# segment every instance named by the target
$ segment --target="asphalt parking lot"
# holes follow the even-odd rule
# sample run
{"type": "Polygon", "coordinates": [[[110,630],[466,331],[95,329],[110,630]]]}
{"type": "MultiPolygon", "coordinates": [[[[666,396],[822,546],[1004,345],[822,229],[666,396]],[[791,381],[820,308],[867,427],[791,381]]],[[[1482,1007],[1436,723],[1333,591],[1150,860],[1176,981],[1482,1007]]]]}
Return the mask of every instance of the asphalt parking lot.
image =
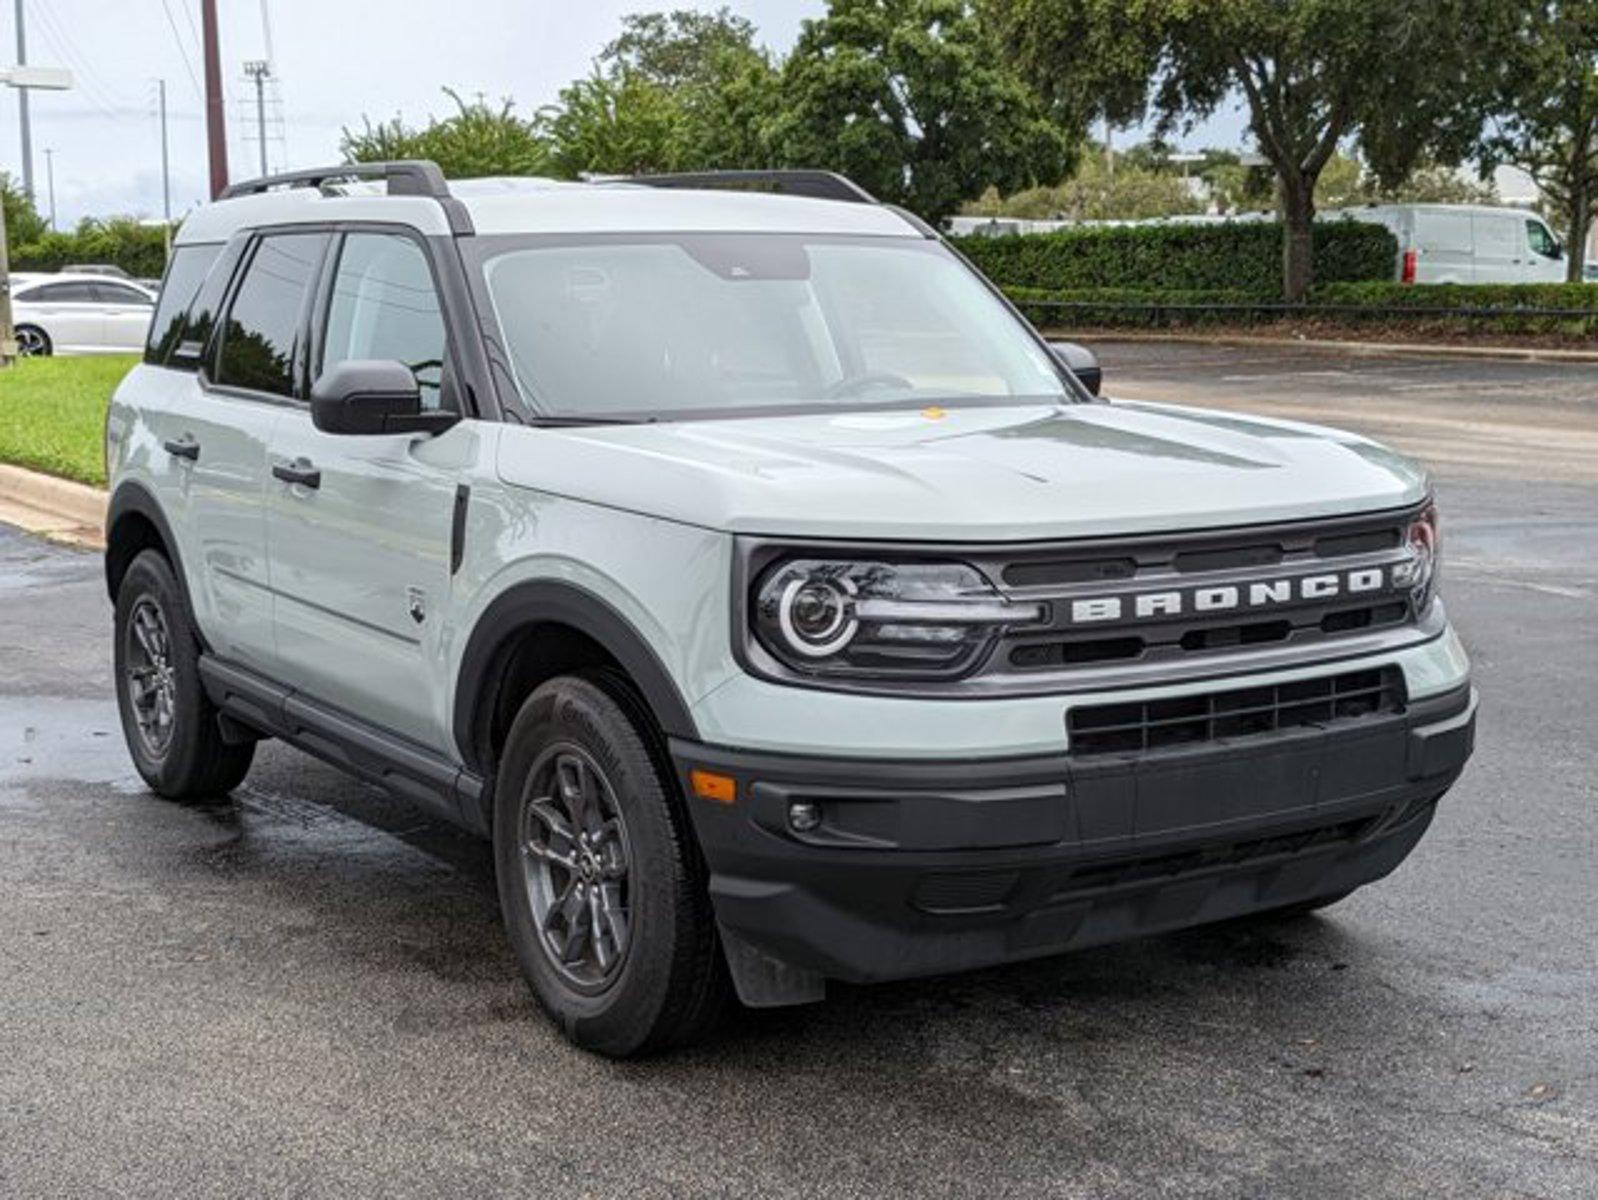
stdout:
{"type": "Polygon", "coordinates": [[[1316,918],[1219,927],[979,974],[873,989],[837,988],[825,1006],[745,1016],[713,1044],[663,1060],[619,1066],[575,1052],[536,1013],[499,930],[487,849],[292,751],[266,745],[246,786],[225,803],[180,807],[144,793],[124,754],[109,688],[109,620],[98,559],[0,530],[0,1167],[0,1196],[453,1194],[827,1196],[879,1195],[1589,1197],[1598,1192],[1598,552],[1598,366],[1343,356],[1312,350],[1100,343],[1111,395],[1221,405],[1350,426],[1390,441],[1434,466],[1445,525],[1444,594],[1472,652],[1483,697],[1478,755],[1415,854],[1395,875],[1316,918]]]}

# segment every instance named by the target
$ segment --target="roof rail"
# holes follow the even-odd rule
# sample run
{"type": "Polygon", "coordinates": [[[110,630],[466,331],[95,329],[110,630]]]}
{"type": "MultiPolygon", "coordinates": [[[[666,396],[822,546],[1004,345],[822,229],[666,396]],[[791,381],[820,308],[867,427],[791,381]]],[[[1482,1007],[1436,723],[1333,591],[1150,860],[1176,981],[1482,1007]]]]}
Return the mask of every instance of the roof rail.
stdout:
{"type": "Polygon", "coordinates": [[[848,202],[876,204],[876,198],[853,181],[838,173],[811,169],[790,170],[730,170],[636,175],[604,180],[664,188],[707,189],[754,191],[848,202]]]}
{"type": "Polygon", "coordinates": [[[287,172],[229,184],[217,198],[226,199],[266,192],[275,188],[315,187],[319,189],[329,182],[356,179],[382,179],[386,181],[388,194],[430,197],[444,199],[451,194],[439,166],[423,159],[380,162],[346,163],[328,167],[287,172]]]}

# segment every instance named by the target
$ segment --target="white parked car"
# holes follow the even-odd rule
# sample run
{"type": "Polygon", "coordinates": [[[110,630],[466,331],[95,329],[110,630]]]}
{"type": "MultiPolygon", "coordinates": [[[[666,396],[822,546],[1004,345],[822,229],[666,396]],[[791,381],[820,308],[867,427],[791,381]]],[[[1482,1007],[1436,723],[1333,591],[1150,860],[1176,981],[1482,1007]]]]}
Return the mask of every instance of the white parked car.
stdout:
{"type": "Polygon", "coordinates": [[[1325,214],[1329,218],[1340,216],[1386,225],[1399,240],[1399,254],[1395,266],[1395,278],[1404,283],[1505,283],[1564,282],[1566,275],[1565,247],[1535,212],[1516,208],[1434,204],[1395,204],[1351,209],[1325,214]]]}
{"type": "Polygon", "coordinates": [[[136,353],[144,346],[158,293],[133,281],[100,275],[62,274],[13,277],[13,321],[20,355],[28,356],[59,354],[136,353]]]}

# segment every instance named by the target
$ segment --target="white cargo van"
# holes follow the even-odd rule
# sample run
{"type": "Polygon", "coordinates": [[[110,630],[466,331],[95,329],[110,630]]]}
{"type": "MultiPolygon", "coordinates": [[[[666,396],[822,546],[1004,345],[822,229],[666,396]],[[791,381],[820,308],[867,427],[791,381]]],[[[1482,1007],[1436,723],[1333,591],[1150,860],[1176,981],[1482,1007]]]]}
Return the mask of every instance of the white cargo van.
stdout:
{"type": "Polygon", "coordinates": [[[1566,275],[1565,249],[1539,215],[1524,209],[1438,204],[1396,204],[1350,209],[1324,215],[1329,218],[1344,217],[1386,225],[1399,240],[1399,254],[1395,266],[1395,277],[1406,283],[1506,283],[1563,282],[1566,275]]]}

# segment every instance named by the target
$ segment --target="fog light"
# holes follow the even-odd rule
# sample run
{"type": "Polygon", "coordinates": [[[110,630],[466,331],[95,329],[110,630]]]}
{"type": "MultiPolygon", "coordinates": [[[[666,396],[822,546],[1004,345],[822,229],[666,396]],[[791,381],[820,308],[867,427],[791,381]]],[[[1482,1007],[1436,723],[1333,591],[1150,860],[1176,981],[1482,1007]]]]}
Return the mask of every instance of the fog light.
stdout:
{"type": "Polygon", "coordinates": [[[819,805],[805,801],[796,801],[791,804],[789,810],[789,824],[795,832],[806,833],[816,830],[821,825],[822,817],[819,805]]]}

